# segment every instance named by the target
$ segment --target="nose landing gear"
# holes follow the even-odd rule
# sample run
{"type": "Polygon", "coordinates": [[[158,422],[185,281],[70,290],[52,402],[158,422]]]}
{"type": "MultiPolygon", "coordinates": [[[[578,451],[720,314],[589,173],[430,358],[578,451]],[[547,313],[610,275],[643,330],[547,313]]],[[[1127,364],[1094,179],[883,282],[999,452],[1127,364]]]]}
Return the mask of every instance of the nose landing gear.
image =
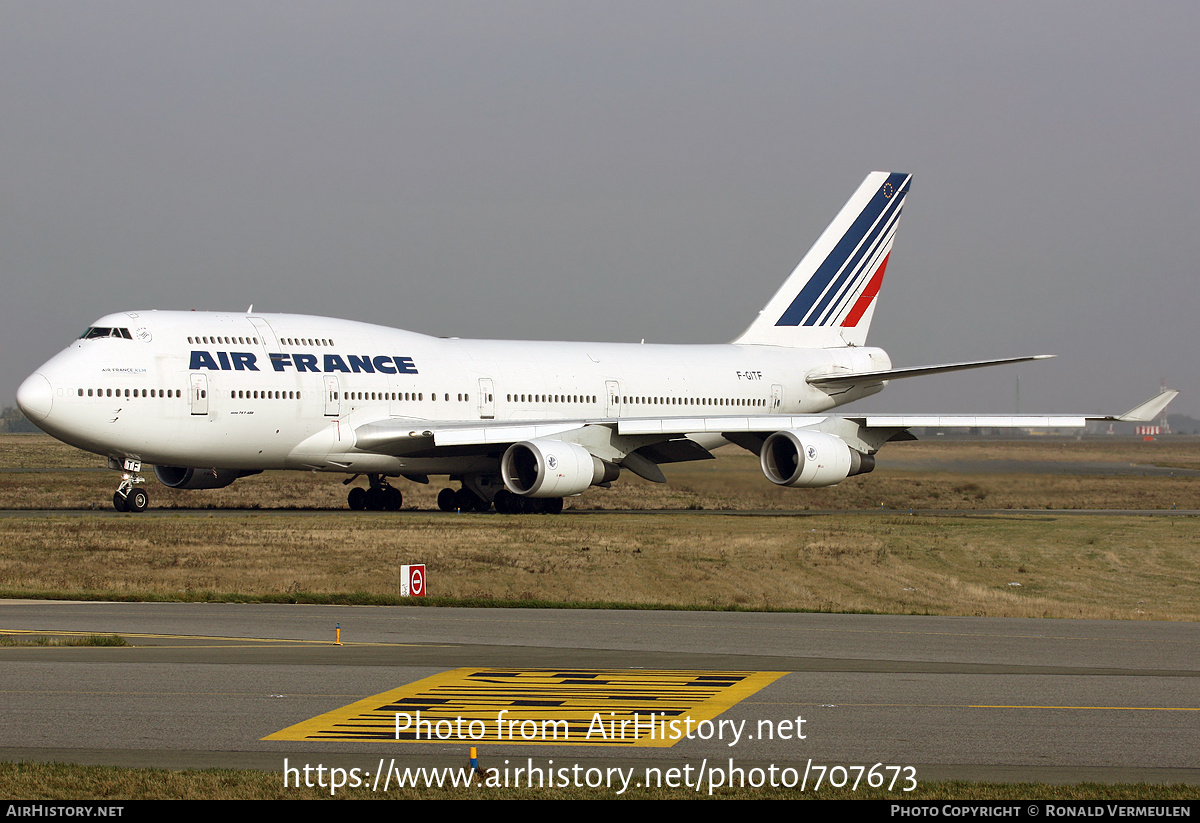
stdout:
{"type": "Polygon", "coordinates": [[[125,472],[122,476],[122,481],[113,497],[113,504],[115,509],[120,512],[135,513],[143,512],[148,506],[149,499],[148,494],[145,490],[136,486],[145,482],[144,478],[136,472],[125,472]]]}

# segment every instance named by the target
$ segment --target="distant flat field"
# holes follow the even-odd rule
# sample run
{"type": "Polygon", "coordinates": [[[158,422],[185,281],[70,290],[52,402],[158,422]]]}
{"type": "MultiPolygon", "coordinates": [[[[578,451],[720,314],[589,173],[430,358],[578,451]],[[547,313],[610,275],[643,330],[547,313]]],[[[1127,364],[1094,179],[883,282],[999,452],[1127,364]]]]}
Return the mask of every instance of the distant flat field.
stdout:
{"type": "Polygon", "coordinates": [[[110,514],[117,474],[95,468],[100,460],[39,436],[10,436],[0,441],[0,509],[52,510],[0,519],[0,595],[168,597],[397,594],[399,565],[426,562],[431,595],[453,598],[711,608],[790,609],[967,615],[1200,620],[1200,525],[1195,517],[1076,516],[1063,509],[1200,509],[1200,479],[1187,469],[1200,461],[1200,443],[1194,440],[1004,443],[941,441],[889,445],[877,471],[827,490],[778,489],[762,478],[753,455],[723,449],[717,460],[669,467],[667,486],[630,478],[571,500],[564,516],[455,515],[437,512],[433,498],[440,486],[397,481],[406,494],[404,513],[347,512],[344,487],[336,475],[277,473],[245,479],[222,491],[175,492],[150,482],[152,507],[179,507],[142,516],[110,514]],[[1036,467],[1032,473],[955,474],[937,468],[980,461],[1036,467]],[[1175,466],[1177,473],[1112,475],[1080,470],[1079,466],[1175,466]],[[269,514],[243,510],[252,505],[286,510],[269,514]],[[1041,512],[982,514],[1007,508],[1041,512]],[[78,513],[95,505],[103,517],[78,513]]]}
{"type": "MultiPolygon", "coordinates": [[[[1200,509],[1200,437],[1174,436],[1147,442],[1134,439],[979,441],[937,439],[886,445],[879,454],[877,470],[825,489],[795,489],[776,487],[763,477],[757,457],[734,446],[719,449],[716,459],[664,466],[668,484],[653,484],[626,473],[609,489],[594,489],[567,501],[567,509],[588,510],[694,509],[752,511],[912,509],[1200,509]]],[[[0,435],[0,509],[108,509],[120,475],[104,469],[104,460],[40,435],[0,435]]],[[[176,491],[149,481],[152,508],[230,508],[347,509],[343,475],[306,472],[276,472],[245,478],[220,490],[176,491]]],[[[429,486],[395,480],[405,497],[404,509],[436,511],[436,494],[446,483],[435,478],[429,486]]]]}

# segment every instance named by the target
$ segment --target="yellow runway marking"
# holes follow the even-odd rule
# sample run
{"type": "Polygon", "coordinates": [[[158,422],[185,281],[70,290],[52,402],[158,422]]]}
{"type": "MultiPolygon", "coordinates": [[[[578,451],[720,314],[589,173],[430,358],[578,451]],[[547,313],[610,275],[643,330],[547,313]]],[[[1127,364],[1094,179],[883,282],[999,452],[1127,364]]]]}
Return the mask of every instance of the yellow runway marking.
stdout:
{"type": "Polygon", "coordinates": [[[497,743],[667,747],[782,676],[785,672],[682,671],[635,669],[541,669],[463,668],[443,673],[357,702],[290,727],[262,739],[276,741],[414,741],[448,743],[497,743]]]}

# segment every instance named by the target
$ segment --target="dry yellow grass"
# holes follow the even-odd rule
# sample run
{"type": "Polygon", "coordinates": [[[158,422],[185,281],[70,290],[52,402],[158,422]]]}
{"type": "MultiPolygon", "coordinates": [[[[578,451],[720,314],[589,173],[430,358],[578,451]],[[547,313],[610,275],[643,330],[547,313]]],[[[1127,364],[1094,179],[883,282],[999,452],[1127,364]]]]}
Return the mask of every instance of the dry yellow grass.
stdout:
{"type": "MultiPolygon", "coordinates": [[[[151,484],[153,506],[181,506],[176,516],[0,518],[0,589],[10,593],[57,592],[160,596],[397,593],[400,564],[426,562],[433,596],[682,606],[911,612],[940,614],[1193,620],[1200,617],[1197,525],[1193,518],[1044,515],[978,516],[970,510],[1017,508],[1200,508],[1200,480],[1188,477],[1121,477],[1042,474],[963,475],[883,468],[828,490],[777,489],[763,479],[753,456],[731,450],[715,460],[669,467],[670,485],[653,485],[632,477],[570,501],[568,514],[558,517],[528,516],[346,513],[345,488],[334,476],[286,472],[248,478],[220,491],[178,492],[151,484]],[[218,514],[203,507],[236,508],[256,500],[266,507],[306,509],[293,515],[218,514]],[[772,510],[880,509],[888,513],[797,516],[772,510]],[[962,510],[962,517],[908,516],[909,507],[962,510]],[[759,512],[744,517],[688,509],[759,512]],[[652,515],[604,510],[667,509],[652,515]]],[[[63,471],[0,471],[0,508],[107,508],[116,474],[67,470],[97,464],[97,459],[40,437],[0,438],[0,463],[28,468],[43,462],[63,471]]],[[[1072,444],[942,442],[893,445],[890,453],[907,460],[1046,459],[1053,452],[1070,461],[1193,462],[1200,454],[1200,442],[1179,438],[1147,444],[1127,441],[1072,444]]],[[[402,482],[406,507],[432,511],[439,487],[402,482]]]]}
{"type": "Polygon", "coordinates": [[[1200,617],[1196,595],[1200,566],[1192,519],[1052,516],[911,517],[903,515],[744,516],[682,512],[653,514],[606,514],[521,518],[496,515],[265,515],[91,518],[9,518],[0,522],[0,588],[8,593],[67,592],[190,597],[200,594],[397,593],[400,564],[426,563],[432,596],[682,606],[981,615],[1195,620],[1200,617]]]}
{"type": "MultiPolygon", "coordinates": [[[[775,486],[764,479],[755,456],[733,446],[720,449],[716,460],[665,466],[668,484],[651,484],[627,473],[610,489],[594,489],[567,501],[567,508],[590,510],[697,509],[739,510],[946,509],[1200,508],[1200,477],[1138,477],[1050,473],[970,474],[899,468],[897,464],[1007,460],[1110,462],[1200,467],[1200,438],[1174,437],[1151,442],[1127,440],[977,442],[937,440],[886,445],[876,471],[825,489],[790,489],[775,486]]],[[[103,469],[101,459],[40,435],[0,435],[0,469],[47,467],[64,471],[0,471],[0,508],[47,509],[109,508],[119,475],[103,469]]],[[[151,506],[158,508],[251,508],[346,509],[346,491],[339,475],[299,472],[273,472],[242,479],[222,490],[176,491],[150,481],[151,506]]],[[[436,494],[446,484],[436,479],[430,486],[395,480],[404,493],[405,509],[436,510],[436,494]]]]}

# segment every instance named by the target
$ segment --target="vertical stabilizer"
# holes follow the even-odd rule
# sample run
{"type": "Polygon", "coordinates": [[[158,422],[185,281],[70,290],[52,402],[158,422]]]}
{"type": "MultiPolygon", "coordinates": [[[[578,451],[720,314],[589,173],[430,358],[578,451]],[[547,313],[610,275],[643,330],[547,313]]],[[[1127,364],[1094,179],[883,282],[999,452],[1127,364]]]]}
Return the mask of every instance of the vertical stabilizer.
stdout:
{"type": "Polygon", "coordinates": [[[900,213],[912,178],[906,173],[871,172],[756,319],[734,343],[798,347],[832,347],[864,344],[895,236],[900,213]]]}

